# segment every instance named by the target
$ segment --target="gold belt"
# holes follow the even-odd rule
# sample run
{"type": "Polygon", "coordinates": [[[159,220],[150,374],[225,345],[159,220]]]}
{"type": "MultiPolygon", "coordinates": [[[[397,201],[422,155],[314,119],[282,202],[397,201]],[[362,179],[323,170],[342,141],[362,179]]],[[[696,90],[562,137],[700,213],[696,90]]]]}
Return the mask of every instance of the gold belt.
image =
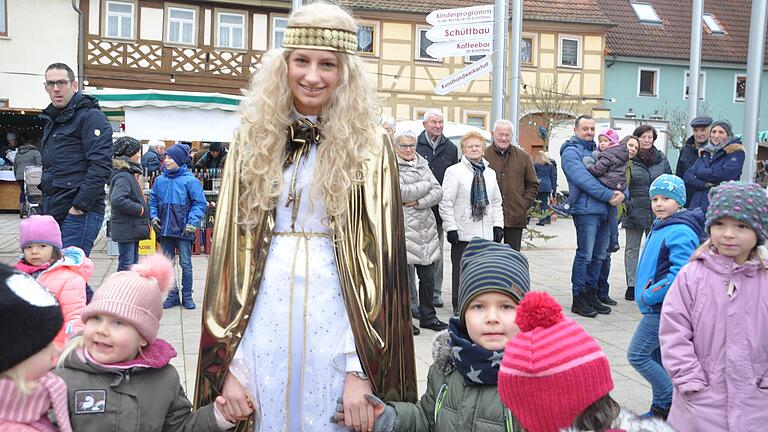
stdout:
{"type": "Polygon", "coordinates": [[[332,234],[329,232],[314,232],[292,231],[274,231],[273,234],[274,236],[287,237],[293,237],[316,238],[332,238],[332,234]]]}

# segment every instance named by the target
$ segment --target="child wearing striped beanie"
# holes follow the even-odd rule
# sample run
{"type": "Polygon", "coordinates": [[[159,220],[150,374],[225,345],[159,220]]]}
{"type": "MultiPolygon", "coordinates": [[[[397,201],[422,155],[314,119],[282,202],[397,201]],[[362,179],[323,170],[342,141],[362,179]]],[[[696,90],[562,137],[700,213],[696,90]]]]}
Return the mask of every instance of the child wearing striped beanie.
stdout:
{"type": "Polygon", "coordinates": [[[546,292],[529,292],[518,306],[516,320],[520,332],[507,343],[498,377],[498,388],[501,399],[528,432],[587,431],[604,431],[616,429],[628,431],[673,431],[662,420],[654,418],[644,419],[621,409],[608,393],[614,388],[609,364],[605,354],[595,340],[576,322],[563,316],[561,306],[546,292]]]}
{"type": "MultiPolygon", "coordinates": [[[[519,331],[515,323],[515,309],[530,285],[528,261],[524,255],[507,245],[480,238],[474,238],[468,243],[460,262],[461,271],[458,296],[460,315],[450,319],[448,330],[438,333],[432,342],[433,363],[429,370],[426,392],[417,403],[401,402],[384,402],[372,395],[365,396],[373,406],[375,415],[374,432],[428,430],[436,432],[506,430],[520,430],[518,422],[502,404],[497,391],[498,372],[506,343],[519,331]]],[[[343,425],[343,405],[333,420],[343,425]]]]}

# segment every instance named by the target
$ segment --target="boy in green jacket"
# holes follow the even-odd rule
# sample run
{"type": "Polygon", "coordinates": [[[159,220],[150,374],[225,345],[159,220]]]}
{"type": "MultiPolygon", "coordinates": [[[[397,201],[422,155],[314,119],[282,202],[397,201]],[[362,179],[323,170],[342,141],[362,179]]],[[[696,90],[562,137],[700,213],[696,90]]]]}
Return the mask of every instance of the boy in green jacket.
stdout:
{"type": "MultiPolygon", "coordinates": [[[[411,431],[518,431],[522,429],[502,403],[497,390],[497,377],[506,342],[519,331],[515,323],[515,309],[531,285],[526,257],[506,245],[475,237],[468,245],[460,262],[459,316],[450,319],[448,330],[438,333],[433,340],[433,364],[429,369],[426,392],[417,403],[397,402],[385,403],[373,395],[365,396],[374,407],[374,432],[411,431]]],[[[343,424],[343,405],[332,419],[343,424]]]]}

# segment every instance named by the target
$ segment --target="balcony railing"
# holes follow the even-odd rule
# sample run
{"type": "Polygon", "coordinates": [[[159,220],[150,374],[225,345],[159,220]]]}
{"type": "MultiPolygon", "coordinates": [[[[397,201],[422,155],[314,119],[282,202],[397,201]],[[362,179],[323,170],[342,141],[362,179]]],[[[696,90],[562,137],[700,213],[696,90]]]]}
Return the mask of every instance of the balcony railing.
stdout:
{"type": "Polygon", "coordinates": [[[192,47],[166,46],[162,42],[141,40],[137,41],[117,41],[92,38],[88,40],[86,66],[111,67],[156,73],[166,73],[170,74],[185,73],[208,74],[213,76],[237,78],[247,77],[255,71],[263,53],[262,51],[229,51],[207,47],[192,47]]]}

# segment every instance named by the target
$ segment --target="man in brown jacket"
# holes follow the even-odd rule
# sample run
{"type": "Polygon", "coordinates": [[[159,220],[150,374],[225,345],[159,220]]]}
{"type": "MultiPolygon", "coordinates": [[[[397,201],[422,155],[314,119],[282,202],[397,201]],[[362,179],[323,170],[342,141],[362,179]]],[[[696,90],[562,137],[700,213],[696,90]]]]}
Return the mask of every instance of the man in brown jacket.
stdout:
{"type": "Polygon", "coordinates": [[[504,242],[514,249],[520,252],[522,240],[522,232],[528,221],[527,214],[532,202],[536,198],[539,185],[538,180],[531,157],[523,150],[512,145],[513,126],[511,122],[503,118],[495,122],[492,134],[493,144],[485,149],[484,156],[492,169],[496,172],[497,180],[501,191],[504,217],[504,242]]]}

